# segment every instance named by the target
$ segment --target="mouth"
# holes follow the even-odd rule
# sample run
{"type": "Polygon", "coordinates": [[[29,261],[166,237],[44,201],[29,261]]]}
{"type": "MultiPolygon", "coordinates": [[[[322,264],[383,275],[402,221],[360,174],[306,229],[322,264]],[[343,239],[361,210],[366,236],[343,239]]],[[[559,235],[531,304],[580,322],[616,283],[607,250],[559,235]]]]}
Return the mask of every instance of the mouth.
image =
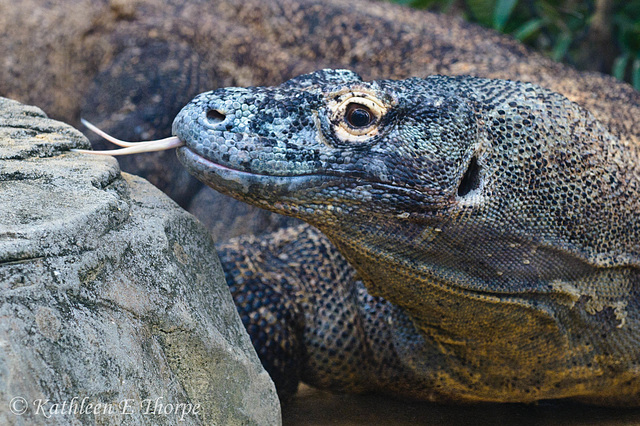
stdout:
{"type": "Polygon", "coordinates": [[[256,195],[261,193],[273,199],[279,196],[285,196],[297,192],[303,191],[312,187],[316,188],[336,183],[339,178],[325,175],[315,174],[280,176],[252,173],[231,168],[206,159],[192,150],[187,146],[181,146],[176,152],[179,160],[188,170],[194,176],[207,185],[221,192],[231,195],[235,193],[243,195],[252,194],[256,195]]]}

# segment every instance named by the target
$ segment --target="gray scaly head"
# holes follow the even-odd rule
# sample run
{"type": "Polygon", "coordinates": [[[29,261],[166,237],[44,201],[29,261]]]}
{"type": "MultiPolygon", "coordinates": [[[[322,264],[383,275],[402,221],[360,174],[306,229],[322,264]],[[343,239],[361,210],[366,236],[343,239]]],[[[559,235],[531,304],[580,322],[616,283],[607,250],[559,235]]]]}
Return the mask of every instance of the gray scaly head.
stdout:
{"type": "MultiPolygon", "coordinates": [[[[173,133],[187,144],[177,152],[184,165],[204,182],[216,189],[271,210],[299,217],[315,224],[332,224],[351,220],[355,215],[378,216],[387,220],[389,215],[425,214],[451,206],[476,148],[477,132],[469,100],[457,97],[455,85],[442,85],[437,78],[428,83],[422,80],[363,82],[354,72],[343,70],[325,70],[292,79],[278,87],[241,88],[222,89],[198,95],[174,120],[173,133]],[[445,150],[439,141],[447,137],[451,142],[445,150]]],[[[477,183],[471,182],[469,190],[477,183]]]]}

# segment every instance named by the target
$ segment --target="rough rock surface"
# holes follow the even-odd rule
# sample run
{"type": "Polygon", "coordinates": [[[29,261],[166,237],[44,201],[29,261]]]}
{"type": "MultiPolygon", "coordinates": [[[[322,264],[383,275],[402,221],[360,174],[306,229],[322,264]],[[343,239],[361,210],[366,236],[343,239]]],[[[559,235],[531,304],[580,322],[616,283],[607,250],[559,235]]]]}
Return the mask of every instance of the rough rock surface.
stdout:
{"type": "Polygon", "coordinates": [[[238,317],[224,281],[212,241],[201,224],[143,179],[120,173],[115,159],[70,153],[68,148],[89,146],[86,138],[70,126],[48,119],[40,109],[0,98],[0,424],[177,424],[182,417],[185,424],[277,424],[280,420],[279,405],[272,382],[261,366],[238,317]],[[11,413],[25,409],[23,416],[11,413]]]}

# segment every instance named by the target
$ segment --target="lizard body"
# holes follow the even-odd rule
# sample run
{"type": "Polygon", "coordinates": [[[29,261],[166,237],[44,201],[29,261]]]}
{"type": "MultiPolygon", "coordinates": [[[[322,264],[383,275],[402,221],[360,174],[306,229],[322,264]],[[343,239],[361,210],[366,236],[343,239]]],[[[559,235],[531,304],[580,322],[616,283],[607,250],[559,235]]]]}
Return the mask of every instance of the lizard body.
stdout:
{"type": "Polygon", "coordinates": [[[571,398],[590,403],[636,405],[640,402],[638,287],[640,283],[639,215],[640,163],[638,146],[609,132],[590,113],[560,95],[531,84],[467,77],[364,81],[348,70],[326,70],[298,77],[273,88],[226,88],[198,95],[175,119],[172,132],[187,145],[178,149],[178,157],[191,173],[215,189],[263,208],[300,218],[322,231],[328,239],[308,227],[261,242],[247,238],[224,246],[221,256],[241,314],[262,359],[284,395],[295,390],[298,375],[314,386],[359,392],[374,390],[430,400],[526,402],[551,398],[571,398]],[[251,256],[260,247],[269,254],[251,256]]]}

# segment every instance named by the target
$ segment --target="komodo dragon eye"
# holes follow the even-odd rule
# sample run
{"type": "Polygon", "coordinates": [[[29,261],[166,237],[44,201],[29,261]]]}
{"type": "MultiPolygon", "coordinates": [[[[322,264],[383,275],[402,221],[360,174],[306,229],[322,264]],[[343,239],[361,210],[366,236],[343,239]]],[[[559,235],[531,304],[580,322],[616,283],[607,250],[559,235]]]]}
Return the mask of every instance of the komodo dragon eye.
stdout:
{"type": "Polygon", "coordinates": [[[347,123],[351,126],[355,128],[361,128],[369,126],[374,120],[373,114],[371,112],[368,107],[355,103],[351,103],[347,108],[345,119],[347,123]]]}
{"type": "Polygon", "coordinates": [[[344,142],[363,142],[368,140],[378,134],[378,128],[382,119],[387,112],[388,108],[385,102],[370,93],[350,91],[346,91],[335,94],[333,99],[329,104],[329,109],[331,113],[331,120],[334,130],[336,136],[344,142]]]}

